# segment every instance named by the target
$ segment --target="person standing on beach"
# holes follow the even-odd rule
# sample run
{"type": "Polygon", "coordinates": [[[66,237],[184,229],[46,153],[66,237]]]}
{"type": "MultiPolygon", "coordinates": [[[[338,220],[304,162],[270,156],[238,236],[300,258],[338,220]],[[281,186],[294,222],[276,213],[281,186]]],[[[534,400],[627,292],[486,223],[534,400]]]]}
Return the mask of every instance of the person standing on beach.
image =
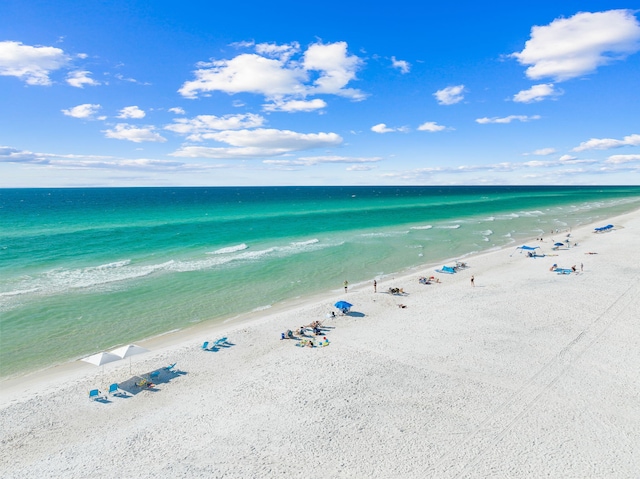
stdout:
{"type": "Polygon", "coordinates": [[[345,293],[347,293],[348,287],[348,282],[346,279],[344,282],[344,287],[345,293]]]}
{"type": "Polygon", "coordinates": [[[471,286],[474,287],[475,285],[474,280],[474,276],[472,275],[470,280],[471,282],[471,286]]]}
{"type": "Polygon", "coordinates": [[[374,278],[373,285],[374,289],[374,293],[377,293],[377,283],[375,279],[374,278]]]}

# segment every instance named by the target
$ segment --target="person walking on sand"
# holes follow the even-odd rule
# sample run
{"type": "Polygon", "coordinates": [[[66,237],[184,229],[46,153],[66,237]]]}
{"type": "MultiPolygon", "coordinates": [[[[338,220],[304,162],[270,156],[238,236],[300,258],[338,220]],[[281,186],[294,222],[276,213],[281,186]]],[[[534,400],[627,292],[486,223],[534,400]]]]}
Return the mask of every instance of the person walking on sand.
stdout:
{"type": "Polygon", "coordinates": [[[344,282],[344,287],[345,293],[347,293],[348,287],[348,282],[346,279],[344,282]]]}
{"type": "Polygon", "coordinates": [[[471,282],[471,286],[474,287],[475,285],[474,280],[474,276],[472,275],[470,280],[471,282]]]}
{"type": "Polygon", "coordinates": [[[377,282],[374,278],[373,285],[374,289],[374,293],[377,293],[377,282]]]}

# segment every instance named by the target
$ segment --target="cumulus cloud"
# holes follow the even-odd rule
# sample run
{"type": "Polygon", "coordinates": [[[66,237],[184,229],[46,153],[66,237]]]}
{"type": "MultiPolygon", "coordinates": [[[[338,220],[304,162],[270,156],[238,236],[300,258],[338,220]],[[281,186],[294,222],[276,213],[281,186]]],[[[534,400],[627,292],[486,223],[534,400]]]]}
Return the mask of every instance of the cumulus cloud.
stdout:
{"type": "Polygon", "coordinates": [[[562,94],[562,92],[556,91],[553,84],[549,83],[534,85],[528,90],[522,90],[513,97],[513,102],[527,103],[538,102],[550,97],[554,97],[562,94]]]}
{"type": "Polygon", "coordinates": [[[30,85],[50,85],[51,81],[49,77],[50,73],[63,67],[69,62],[69,58],[60,48],[41,46],[33,46],[25,45],[20,42],[8,41],[2,41],[0,44],[0,75],[5,76],[14,76],[24,81],[30,85]]]}
{"type": "Polygon", "coordinates": [[[66,82],[73,87],[82,88],[86,85],[91,86],[96,86],[101,84],[95,80],[90,77],[91,72],[82,70],[78,70],[76,71],[70,72],[67,76],[66,82]]]}
{"type": "MultiPolygon", "coordinates": [[[[101,105],[97,104],[83,104],[70,108],[61,110],[63,114],[71,117],[84,119],[93,118],[96,113],[101,109],[101,105]]],[[[104,120],[104,117],[99,118],[104,120]]]]}
{"type": "MultiPolygon", "coordinates": [[[[300,46],[298,42],[293,42],[290,44],[284,44],[280,45],[273,43],[261,43],[255,45],[255,50],[258,54],[275,58],[277,58],[286,62],[295,54],[300,51],[300,46]]],[[[239,43],[237,46],[249,47],[254,45],[251,43],[239,43]]]]}
{"type": "Polygon", "coordinates": [[[421,131],[435,132],[442,131],[448,128],[444,127],[446,126],[439,125],[435,122],[425,122],[418,127],[418,130],[421,131]]]}
{"type": "Polygon", "coordinates": [[[608,158],[604,163],[611,164],[622,164],[634,162],[640,162],[640,154],[631,154],[629,155],[613,155],[608,158]]]}
{"type": "Polygon", "coordinates": [[[392,56],[391,61],[392,59],[392,64],[393,68],[396,68],[400,70],[400,72],[404,74],[409,73],[410,69],[410,65],[407,61],[401,60],[397,60],[395,56],[392,56]]]}
{"type": "Polygon", "coordinates": [[[154,127],[136,127],[136,126],[123,123],[118,123],[114,129],[109,129],[104,131],[105,137],[114,139],[131,141],[136,143],[147,142],[164,142],[168,140],[156,132],[154,127]]]}
{"type": "Polygon", "coordinates": [[[524,115],[510,115],[510,116],[499,118],[501,117],[495,117],[491,118],[485,117],[476,119],[475,121],[480,124],[490,124],[494,123],[501,124],[506,124],[510,123],[514,121],[527,122],[533,120],[537,120],[541,118],[539,115],[528,116],[524,115]]]}
{"type": "Polygon", "coordinates": [[[437,91],[433,94],[439,104],[444,105],[450,105],[458,103],[464,99],[463,92],[464,94],[465,89],[464,85],[458,85],[454,86],[450,86],[443,89],[437,91]]]}
{"type": "Polygon", "coordinates": [[[391,132],[395,131],[394,129],[390,128],[387,127],[385,123],[379,123],[381,124],[377,124],[372,127],[371,126],[371,131],[382,134],[391,132]]]}
{"type": "Polygon", "coordinates": [[[240,114],[238,115],[228,115],[220,117],[213,115],[200,115],[190,119],[184,118],[175,119],[173,124],[165,126],[165,129],[186,136],[189,141],[201,141],[207,139],[215,139],[212,135],[213,132],[227,130],[235,130],[252,128],[256,128],[262,126],[264,122],[264,117],[254,114],[240,114]]]}
{"type": "Polygon", "coordinates": [[[184,109],[180,107],[172,107],[174,108],[169,108],[168,111],[173,113],[181,115],[185,115],[186,113],[184,109]]]}
{"type": "Polygon", "coordinates": [[[522,65],[527,65],[526,75],[532,79],[553,78],[557,81],[563,81],[593,72],[600,66],[622,59],[640,49],[640,25],[632,10],[619,9],[593,13],[582,12],[568,18],[559,18],[545,26],[534,26],[531,30],[531,35],[523,50],[512,54],[522,65]]]}
{"type": "Polygon", "coordinates": [[[593,138],[585,142],[583,142],[572,150],[577,152],[594,149],[599,150],[603,150],[628,146],[640,146],[640,134],[632,134],[625,137],[621,140],[607,138],[601,139],[595,139],[593,138]]]}
{"type": "Polygon", "coordinates": [[[543,148],[534,151],[530,153],[525,153],[525,155],[548,156],[547,155],[555,154],[556,150],[555,148],[543,148]]]}
{"type": "Polygon", "coordinates": [[[347,45],[344,41],[327,44],[318,43],[310,45],[302,54],[301,59],[298,44],[284,45],[260,44],[256,46],[256,53],[243,53],[229,60],[215,60],[209,63],[199,63],[199,69],[194,72],[195,80],[185,82],[179,90],[180,94],[188,98],[194,98],[217,90],[231,94],[244,92],[264,95],[268,100],[300,98],[314,94],[333,94],[357,100],[363,99],[365,95],[357,89],[347,88],[347,84],[356,78],[356,74],[362,63],[359,57],[347,54],[347,45]]]}
{"type": "Polygon", "coordinates": [[[405,127],[397,127],[393,128],[387,127],[386,123],[381,123],[371,127],[371,131],[381,134],[393,132],[407,132],[409,128],[405,127]]]}
{"type": "Polygon", "coordinates": [[[281,101],[277,100],[272,103],[263,105],[263,110],[273,112],[277,111],[288,112],[306,112],[320,110],[326,108],[327,104],[324,100],[318,99],[311,100],[297,100],[281,101]]]}
{"type": "Polygon", "coordinates": [[[116,117],[126,119],[140,119],[145,117],[146,113],[137,106],[128,106],[120,110],[120,114],[116,117]]]}
{"type": "Polygon", "coordinates": [[[310,134],[300,133],[288,130],[264,129],[244,130],[228,130],[209,133],[206,137],[231,146],[222,148],[214,147],[185,146],[170,155],[174,156],[198,158],[254,158],[264,156],[276,156],[297,151],[338,146],[343,140],[340,136],[334,133],[314,133],[310,134]]]}

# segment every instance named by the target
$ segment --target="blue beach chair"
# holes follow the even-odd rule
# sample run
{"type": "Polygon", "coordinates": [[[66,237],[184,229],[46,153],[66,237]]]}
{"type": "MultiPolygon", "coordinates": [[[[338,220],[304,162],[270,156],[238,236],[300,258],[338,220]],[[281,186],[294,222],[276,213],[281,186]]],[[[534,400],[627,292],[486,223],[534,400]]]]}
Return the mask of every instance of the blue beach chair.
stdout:
{"type": "Polygon", "coordinates": [[[119,387],[118,383],[114,383],[109,386],[108,394],[113,396],[126,397],[127,393],[119,388],[119,387]]]}
{"type": "Polygon", "coordinates": [[[101,393],[102,392],[97,389],[94,389],[89,391],[89,399],[93,400],[106,399],[106,396],[101,393]]]}

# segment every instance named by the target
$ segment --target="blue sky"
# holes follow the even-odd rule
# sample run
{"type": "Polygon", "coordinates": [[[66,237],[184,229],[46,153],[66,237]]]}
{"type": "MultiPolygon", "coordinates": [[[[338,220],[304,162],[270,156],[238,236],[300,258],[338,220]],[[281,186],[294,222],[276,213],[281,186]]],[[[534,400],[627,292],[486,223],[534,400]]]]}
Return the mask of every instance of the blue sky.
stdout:
{"type": "Polygon", "coordinates": [[[515,2],[471,2],[464,0],[449,5],[412,2],[349,5],[331,0],[320,3],[284,1],[261,2],[147,1],[68,1],[0,0],[0,187],[85,186],[367,185],[640,184],[640,11],[609,1],[515,2]]]}

